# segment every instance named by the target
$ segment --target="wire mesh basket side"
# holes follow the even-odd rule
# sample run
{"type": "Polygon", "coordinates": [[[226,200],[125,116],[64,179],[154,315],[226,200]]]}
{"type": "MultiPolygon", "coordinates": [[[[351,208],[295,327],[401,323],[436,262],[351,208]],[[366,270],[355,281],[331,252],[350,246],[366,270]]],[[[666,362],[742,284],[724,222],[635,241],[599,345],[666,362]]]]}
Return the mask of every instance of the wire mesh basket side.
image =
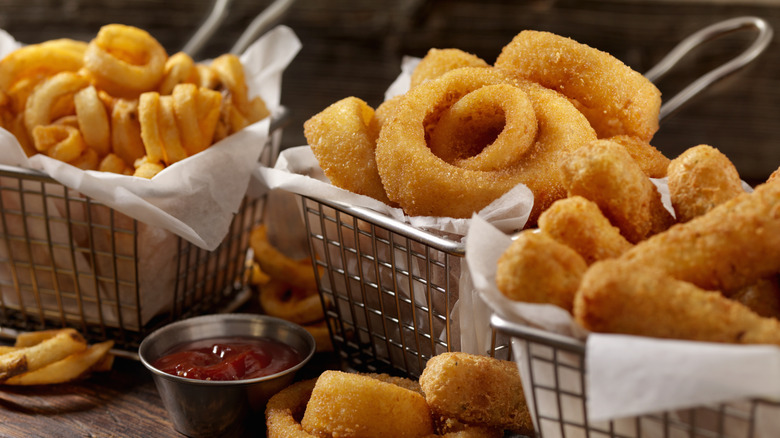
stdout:
{"type": "Polygon", "coordinates": [[[611,421],[595,422],[588,421],[585,347],[580,342],[507,321],[494,315],[490,322],[501,333],[511,336],[513,355],[520,369],[527,401],[535,422],[537,437],[576,438],[588,437],[609,438],[752,438],[756,437],[757,411],[762,408],[772,409],[776,416],[780,404],[759,400],[751,400],[710,405],[645,415],[611,421]]]}
{"type": "Polygon", "coordinates": [[[302,197],[303,208],[309,243],[315,266],[320,273],[318,286],[331,330],[335,349],[350,366],[362,370],[419,376],[430,356],[454,349],[453,329],[450,314],[457,298],[456,286],[462,255],[449,253],[422,242],[389,230],[381,225],[361,218],[343,209],[326,205],[318,200],[302,197]]]}

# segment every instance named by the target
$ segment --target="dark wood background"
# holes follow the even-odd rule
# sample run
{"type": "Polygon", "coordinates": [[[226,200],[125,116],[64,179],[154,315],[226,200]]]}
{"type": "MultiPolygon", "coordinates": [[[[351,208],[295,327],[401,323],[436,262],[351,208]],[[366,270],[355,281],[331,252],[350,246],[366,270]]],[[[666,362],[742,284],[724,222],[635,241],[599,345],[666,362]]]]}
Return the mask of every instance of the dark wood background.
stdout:
{"type": "MultiPolygon", "coordinates": [[[[672,1],[644,0],[540,0],[520,1],[462,0],[298,0],[282,20],[300,37],[304,46],[285,75],[282,100],[293,113],[292,123],[284,130],[283,147],[306,144],[302,132],[302,122],[337,100],[354,94],[376,107],[381,101],[385,89],[398,74],[402,55],[423,56],[430,47],[456,47],[476,54],[491,63],[505,44],[520,30],[531,29],[552,31],[609,52],[637,70],[646,71],[684,37],[705,26],[727,18],[745,15],[761,16],[780,31],[780,0],[714,1],[694,0],[672,1]]],[[[653,143],[671,158],[690,146],[703,143],[717,147],[732,159],[745,180],[760,181],[780,165],[780,73],[780,56],[776,37],[764,55],[745,69],[710,88],[664,122],[653,143]]],[[[91,38],[102,23],[117,22],[145,27],[171,51],[180,49],[202,21],[213,3],[209,0],[0,0],[0,26],[21,41],[31,43],[55,37],[91,38]]],[[[690,81],[746,48],[754,34],[744,31],[715,41],[699,50],[657,86],[669,97],[690,81]]],[[[254,16],[271,2],[267,1],[235,0],[221,30],[200,53],[205,58],[227,51],[254,16]]]]}

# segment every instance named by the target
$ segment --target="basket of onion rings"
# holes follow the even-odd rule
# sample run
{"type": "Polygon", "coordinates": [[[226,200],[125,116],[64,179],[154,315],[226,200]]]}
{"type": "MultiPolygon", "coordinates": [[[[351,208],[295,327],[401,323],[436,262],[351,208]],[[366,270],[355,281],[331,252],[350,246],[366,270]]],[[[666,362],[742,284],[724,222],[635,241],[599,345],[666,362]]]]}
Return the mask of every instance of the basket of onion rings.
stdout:
{"type": "MultiPolygon", "coordinates": [[[[505,46],[493,64],[456,48],[432,49],[422,58],[405,58],[399,78],[387,89],[384,102],[375,108],[355,96],[343,98],[310,118],[303,126],[308,145],[284,150],[274,168],[260,169],[268,186],[300,195],[302,215],[330,329],[335,350],[353,368],[418,376],[429,358],[445,350],[510,357],[509,338],[490,328],[491,309],[482,301],[466,264],[466,234],[475,216],[508,234],[536,227],[540,214],[568,193],[558,169],[564,157],[588,143],[603,140],[620,145],[649,180],[663,178],[670,160],[651,144],[660,120],[671,112],[651,81],[609,54],[560,35],[524,30],[505,46]]],[[[716,76],[742,68],[764,50],[772,36],[764,21],[749,17],[720,23],[693,36],[699,43],[714,35],[756,25],[763,31],[755,45],[729,63],[716,76]]],[[[687,99],[716,79],[711,75],[698,79],[683,95],[687,99]]],[[[662,63],[679,61],[679,49],[662,63]]]]}
{"type": "Polygon", "coordinates": [[[280,103],[281,75],[301,47],[294,31],[282,25],[267,31],[240,54],[227,53],[212,59],[198,60],[183,52],[170,53],[146,30],[116,23],[103,26],[89,42],[64,38],[25,46],[6,34],[0,35],[0,180],[0,308],[0,324],[9,331],[55,326],[76,326],[88,336],[113,339],[120,350],[134,351],[145,334],[162,324],[193,315],[229,310],[248,300],[247,261],[250,230],[263,220],[265,189],[253,174],[258,166],[271,166],[277,157],[286,110],[280,103]]]}

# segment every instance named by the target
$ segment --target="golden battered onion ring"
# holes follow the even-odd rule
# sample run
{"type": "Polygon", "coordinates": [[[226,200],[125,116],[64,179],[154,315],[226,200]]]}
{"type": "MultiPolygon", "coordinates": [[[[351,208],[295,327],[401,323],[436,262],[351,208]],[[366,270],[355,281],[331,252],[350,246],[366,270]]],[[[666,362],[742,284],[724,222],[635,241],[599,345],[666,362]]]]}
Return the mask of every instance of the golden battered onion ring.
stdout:
{"type": "Polygon", "coordinates": [[[281,253],[278,249],[273,246],[268,239],[267,228],[264,224],[254,227],[250,235],[250,245],[254,253],[254,258],[262,270],[273,278],[282,280],[292,287],[303,290],[317,290],[317,283],[313,267],[310,262],[306,265],[300,261],[294,260],[281,253]]]}
{"type": "Polygon", "coordinates": [[[26,128],[31,135],[34,128],[41,125],[49,125],[52,121],[57,111],[55,109],[58,101],[64,97],[72,95],[88,85],[87,81],[84,77],[72,72],[61,72],[45,80],[37,86],[27,100],[24,115],[26,128]]]}
{"type": "Polygon", "coordinates": [[[456,48],[440,49],[432,48],[425,55],[411,73],[410,82],[410,89],[428,80],[434,79],[451,70],[463,67],[489,67],[489,64],[479,57],[456,48]]]}
{"type": "Polygon", "coordinates": [[[325,371],[318,378],[306,407],[301,424],[304,430],[317,436],[369,436],[377,438],[416,437],[427,437],[433,434],[433,423],[430,410],[424,398],[420,393],[365,375],[335,371],[325,371]]]}
{"type": "Polygon", "coordinates": [[[303,381],[296,382],[272,396],[267,403],[265,412],[267,435],[268,438],[309,438],[316,437],[304,430],[299,421],[302,417],[317,381],[317,378],[303,381]]]}
{"type": "Polygon", "coordinates": [[[721,152],[711,146],[702,144],[689,148],[673,160],[668,167],[668,184],[671,202],[678,222],[686,222],[709,211],[716,206],[738,196],[744,192],[739,174],[733,163],[721,152]]]}
{"type": "Polygon", "coordinates": [[[377,167],[388,197],[399,204],[408,215],[467,217],[483,208],[519,183],[527,184],[536,197],[529,224],[534,224],[539,213],[556,200],[565,196],[565,191],[559,178],[557,168],[564,154],[596,138],[595,132],[581,113],[569,102],[559,94],[529,82],[518,82],[517,86],[527,94],[532,104],[539,128],[535,143],[525,155],[512,167],[491,172],[463,169],[447,163],[432,153],[426,142],[426,130],[435,125],[438,116],[460,98],[486,85],[513,84],[512,80],[499,70],[482,68],[459,68],[411,89],[397,105],[392,118],[383,126],[378,139],[376,153],[377,167]]]}
{"type": "Polygon", "coordinates": [[[135,161],[143,157],[145,153],[145,148],[142,140],[140,123],[138,115],[138,100],[134,100],[116,99],[111,112],[111,140],[113,152],[117,155],[130,167],[134,165],[135,161]]]}
{"type": "Polygon", "coordinates": [[[118,24],[110,24],[101,27],[95,38],[90,41],[84,55],[84,66],[97,87],[102,89],[117,97],[134,98],[146,91],[155,90],[163,77],[165,65],[168,57],[166,51],[155,38],[145,31],[135,27],[118,24]]]}
{"type": "Polygon", "coordinates": [[[27,80],[33,86],[43,79],[64,71],[76,72],[83,67],[83,58],[87,45],[86,43],[68,39],[58,39],[25,46],[12,52],[0,60],[0,90],[9,91],[21,80],[27,80]]]}
{"type": "Polygon", "coordinates": [[[348,97],[332,104],[324,110],[306,121],[304,125],[304,134],[323,171],[333,185],[355,193],[368,196],[388,204],[392,204],[386,194],[376,166],[375,152],[377,138],[379,134],[379,127],[374,118],[374,110],[364,101],[355,97],[348,97]]]}
{"type": "Polygon", "coordinates": [[[41,152],[44,152],[51,157],[64,162],[70,162],[78,158],[84,151],[86,147],[80,132],[77,128],[62,124],[53,124],[44,126],[36,126],[33,130],[33,138],[36,149],[41,152]]]}
{"type": "Polygon", "coordinates": [[[461,168],[473,170],[490,171],[498,170],[515,164],[534,144],[537,133],[537,124],[536,115],[527,94],[520,89],[508,84],[498,84],[485,86],[467,94],[445,111],[431,132],[429,146],[432,152],[447,162],[461,168]],[[479,150],[468,150],[475,145],[479,150]]]}
{"type": "Polygon", "coordinates": [[[516,363],[486,356],[457,352],[450,352],[437,355],[428,360],[419,380],[427,401],[434,414],[456,419],[470,425],[485,426],[502,430],[507,430],[525,435],[534,436],[534,429],[524,395],[521,379],[516,363]]]}
{"type": "Polygon", "coordinates": [[[74,101],[76,114],[80,131],[87,146],[93,149],[102,157],[107,155],[110,151],[111,144],[110,129],[110,124],[108,115],[104,103],[99,97],[96,88],[90,85],[82,89],[74,94],[74,101]]]}
{"type": "Polygon", "coordinates": [[[172,93],[175,86],[184,83],[195,83],[197,73],[193,59],[187,54],[183,52],[177,52],[168,58],[165,64],[163,77],[158,90],[161,95],[168,95],[172,93]]]}
{"type": "Polygon", "coordinates": [[[659,127],[659,114],[661,101],[660,92],[649,80],[611,55],[565,37],[546,32],[524,31],[514,37],[512,41],[503,48],[494,65],[518,77],[539,83],[546,87],[556,90],[578,103],[578,107],[590,121],[601,139],[619,135],[632,135],[649,142],[659,127]]]}
{"type": "MultiPolygon", "coordinates": [[[[264,313],[299,324],[308,324],[325,318],[319,294],[316,288],[306,290],[295,288],[279,279],[271,279],[268,283],[260,287],[259,300],[264,313]]],[[[310,261],[307,268],[311,269],[310,261]]]]}

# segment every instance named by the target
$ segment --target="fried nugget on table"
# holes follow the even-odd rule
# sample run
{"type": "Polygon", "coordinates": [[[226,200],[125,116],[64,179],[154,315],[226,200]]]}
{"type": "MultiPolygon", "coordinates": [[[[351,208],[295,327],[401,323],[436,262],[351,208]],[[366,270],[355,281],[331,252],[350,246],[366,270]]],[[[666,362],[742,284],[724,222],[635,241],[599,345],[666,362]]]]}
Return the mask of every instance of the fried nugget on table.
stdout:
{"type": "Polygon", "coordinates": [[[690,282],[706,290],[733,291],[753,284],[780,271],[780,180],[757,186],[754,192],[743,194],[717,206],[707,213],[688,222],[676,225],[666,231],[639,243],[620,257],[638,267],[646,266],[661,269],[677,279],[690,282]]]}
{"type": "Polygon", "coordinates": [[[544,233],[533,230],[522,231],[500,257],[497,264],[496,281],[499,291],[510,299],[524,302],[553,304],[571,312],[574,296],[582,276],[587,269],[587,263],[575,250],[544,233]]]}
{"type": "Polygon", "coordinates": [[[538,223],[539,229],[556,240],[569,246],[582,256],[588,265],[600,260],[617,257],[621,255],[633,246],[620,234],[620,230],[609,222],[595,203],[579,196],[573,196],[555,202],[545,211],[540,215],[538,223]]]}
{"type": "Polygon", "coordinates": [[[533,426],[525,399],[521,380],[517,365],[513,362],[496,359],[491,357],[458,352],[450,352],[440,354],[429,359],[424,370],[419,379],[426,399],[434,415],[442,419],[454,419],[469,425],[490,427],[501,430],[508,430],[529,436],[533,436],[533,426]]]}
{"type": "Polygon", "coordinates": [[[733,163],[720,151],[708,145],[703,144],[689,148],[670,162],[667,174],[671,201],[678,222],[686,222],[709,211],[716,206],[739,195],[744,192],[738,172],[733,163]]]}
{"type": "Polygon", "coordinates": [[[780,344],[780,321],[760,316],[747,307],[716,292],[704,290],[690,283],[673,278],[660,269],[628,263],[618,258],[599,262],[592,265],[584,277],[575,299],[574,310],[575,320],[585,328],[594,332],[613,333],[697,341],[750,344],[780,344]]]}
{"type": "Polygon", "coordinates": [[[570,153],[562,161],[560,168],[564,183],[569,196],[579,195],[596,203],[610,222],[621,230],[621,234],[631,243],[636,243],[651,235],[664,230],[673,224],[674,218],[663,206],[660,194],[654,185],[622,145],[608,140],[595,140],[570,153]]]}
{"type": "Polygon", "coordinates": [[[666,176],[668,167],[671,160],[649,143],[637,137],[628,135],[617,135],[607,139],[623,146],[646,175],[651,178],[662,178],[666,176]]]}

